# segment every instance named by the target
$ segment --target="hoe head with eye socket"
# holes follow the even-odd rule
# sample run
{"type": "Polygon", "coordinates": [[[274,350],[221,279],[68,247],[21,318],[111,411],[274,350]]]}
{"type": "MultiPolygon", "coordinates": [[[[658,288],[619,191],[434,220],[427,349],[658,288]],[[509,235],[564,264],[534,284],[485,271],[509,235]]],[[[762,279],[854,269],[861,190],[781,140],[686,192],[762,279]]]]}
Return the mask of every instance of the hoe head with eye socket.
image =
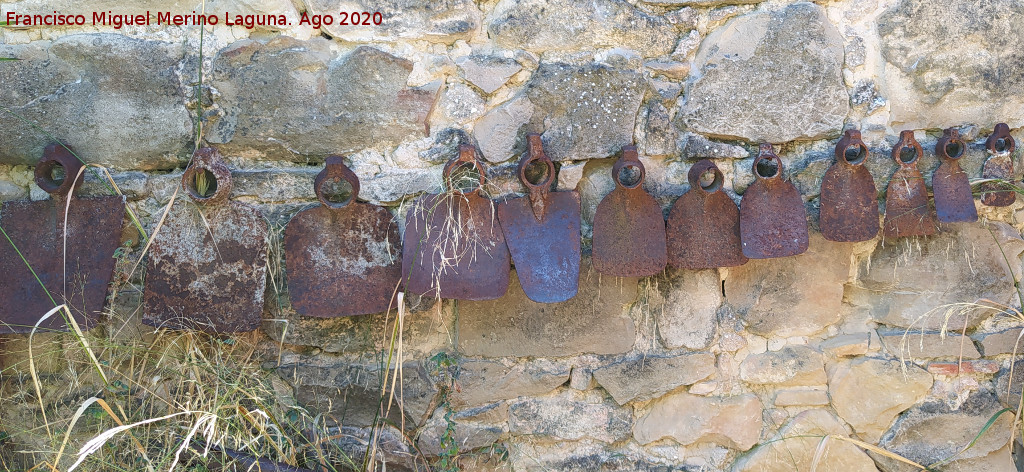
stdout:
{"type": "Polygon", "coordinates": [[[780,158],[775,153],[773,147],[770,143],[761,143],[759,146],[759,152],[754,161],[752,170],[756,177],[760,179],[774,179],[781,178],[783,171],[783,166],[780,158]]]}
{"type": "Polygon", "coordinates": [[[1005,123],[998,123],[995,127],[993,132],[986,141],[986,147],[989,153],[994,154],[1012,154],[1015,149],[1015,141],[1010,132],[1008,125],[1005,123]]]}
{"type": "Polygon", "coordinates": [[[84,179],[84,175],[81,171],[83,164],[68,148],[60,144],[50,144],[45,149],[42,157],[34,170],[34,180],[41,189],[52,195],[59,196],[67,196],[72,190],[80,187],[84,179]]]}
{"type": "Polygon", "coordinates": [[[630,145],[622,147],[621,157],[614,164],[612,170],[612,176],[617,185],[626,189],[636,189],[640,188],[644,181],[646,176],[646,171],[645,167],[638,157],[637,147],[630,145]]]}
{"type": "Polygon", "coordinates": [[[459,155],[448,161],[443,170],[443,178],[449,190],[454,193],[463,195],[476,194],[483,188],[485,177],[485,171],[476,156],[476,148],[469,144],[460,144],[459,149],[459,155]]]}
{"type": "Polygon", "coordinates": [[[853,129],[848,129],[837,144],[835,151],[836,161],[851,165],[860,165],[864,163],[869,153],[867,146],[863,143],[860,131],[853,129]]]}
{"type": "Polygon", "coordinates": [[[333,155],[327,157],[324,168],[316,177],[314,181],[314,190],[318,199],[325,207],[336,210],[344,208],[356,200],[360,189],[360,183],[358,178],[345,163],[341,156],[333,155]]]}
{"type": "Polygon", "coordinates": [[[721,190],[724,182],[724,176],[721,171],[714,163],[706,159],[695,163],[688,172],[688,179],[691,189],[698,189],[704,193],[709,194],[717,192],[721,190]]]}
{"type": "Polygon", "coordinates": [[[894,146],[891,155],[892,159],[901,166],[912,166],[916,167],[916,163],[923,154],[923,150],[914,136],[914,130],[903,130],[900,134],[900,139],[894,146]]]}
{"type": "Polygon", "coordinates": [[[530,202],[535,216],[538,221],[544,221],[547,211],[547,201],[551,185],[555,177],[555,169],[553,163],[543,150],[542,140],[540,134],[532,133],[527,136],[528,144],[528,152],[523,157],[518,167],[519,178],[527,189],[530,202]]]}
{"type": "Polygon", "coordinates": [[[943,131],[943,136],[937,141],[935,151],[938,156],[944,160],[956,160],[962,157],[966,149],[966,145],[961,138],[958,130],[954,128],[948,128],[943,131]]]}
{"type": "Polygon", "coordinates": [[[182,176],[182,185],[191,199],[195,202],[207,205],[214,205],[223,203],[227,201],[231,192],[231,176],[230,171],[222,160],[218,151],[210,146],[198,149],[192,159],[191,163],[182,176]]]}

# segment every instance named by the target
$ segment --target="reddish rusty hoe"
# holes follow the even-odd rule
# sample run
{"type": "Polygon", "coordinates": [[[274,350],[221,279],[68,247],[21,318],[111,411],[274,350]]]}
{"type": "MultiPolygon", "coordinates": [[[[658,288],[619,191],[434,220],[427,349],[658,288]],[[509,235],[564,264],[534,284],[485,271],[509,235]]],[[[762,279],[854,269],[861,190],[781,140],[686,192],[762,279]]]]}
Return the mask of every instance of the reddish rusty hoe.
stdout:
{"type": "Polygon", "coordinates": [[[484,172],[477,159],[474,146],[460,145],[459,155],[448,162],[442,170],[447,192],[422,196],[409,210],[403,243],[402,276],[406,289],[413,294],[465,300],[487,300],[501,297],[507,291],[510,280],[510,257],[503,233],[497,220],[493,202],[480,194],[484,179],[484,172]],[[477,186],[471,191],[461,191],[453,180],[453,172],[459,167],[472,167],[478,176],[477,186]]]}
{"type": "Polygon", "coordinates": [[[667,265],[667,256],[665,222],[660,207],[655,199],[643,189],[645,170],[634,145],[622,148],[622,156],[613,164],[612,175],[617,186],[601,202],[596,209],[593,227],[593,265],[596,270],[605,274],[624,277],[645,277],[661,272],[667,265]],[[633,168],[639,175],[635,182],[628,184],[623,182],[622,173],[627,168],[633,168]]]}
{"type": "Polygon", "coordinates": [[[900,139],[892,149],[892,158],[900,166],[890,180],[886,193],[885,216],[883,235],[888,238],[897,237],[930,235],[936,233],[936,222],[935,217],[929,206],[927,189],[923,177],[917,167],[917,163],[923,153],[911,130],[905,130],[900,133],[900,139]]]}
{"type": "Polygon", "coordinates": [[[823,178],[820,196],[820,229],[824,239],[841,242],[854,242],[870,240],[877,235],[879,228],[879,214],[876,187],[872,176],[864,165],[869,155],[868,147],[862,142],[860,131],[851,129],[846,131],[836,146],[835,151],[836,162],[827,170],[823,178]]]}
{"type": "Polygon", "coordinates": [[[940,166],[934,172],[932,182],[935,208],[938,221],[943,223],[966,222],[973,222],[978,220],[978,216],[967,175],[961,168],[958,161],[965,153],[966,145],[960,137],[959,132],[953,128],[947,128],[936,144],[935,151],[941,162],[940,166]]]}
{"type": "Polygon", "coordinates": [[[259,210],[247,204],[228,200],[231,188],[230,172],[214,148],[204,147],[195,153],[191,164],[182,176],[182,185],[191,201],[179,202],[169,213],[162,228],[155,236],[150,248],[144,297],[145,309],[142,323],[159,328],[190,329],[220,333],[241,332],[255,330],[261,322],[267,270],[268,226],[259,210]],[[196,178],[202,172],[210,186],[207,192],[196,186],[196,178]]]}
{"type": "Polygon", "coordinates": [[[95,326],[103,308],[116,261],[113,256],[121,238],[126,202],[122,196],[80,197],[72,195],[83,183],[82,163],[64,145],[52,144],[45,148],[43,155],[35,169],[35,183],[51,195],[51,199],[39,201],[7,201],[0,208],[0,225],[12,241],[0,241],[0,317],[0,333],[29,333],[38,322],[39,330],[68,331],[69,325],[63,313],[56,313],[40,323],[40,318],[59,304],[67,304],[76,323],[84,330],[95,326]],[[65,174],[62,178],[57,173],[61,168],[65,174]],[[15,248],[21,251],[22,260],[15,248]],[[42,285],[35,279],[34,271],[42,285]]]}
{"type": "Polygon", "coordinates": [[[698,162],[691,167],[688,173],[690,189],[675,202],[671,210],[666,226],[668,254],[668,264],[675,268],[698,269],[739,266],[747,262],[748,258],[743,255],[740,237],[739,210],[734,202],[723,190],[724,175],[712,161],[706,159],[698,162]],[[710,174],[709,183],[702,183],[702,177],[710,174]]]}
{"type": "Polygon", "coordinates": [[[301,315],[319,318],[358,315],[383,312],[393,305],[393,296],[397,291],[401,273],[399,231],[390,213],[382,207],[356,201],[360,188],[358,178],[344,163],[340,156],[328,156],[325,168],[315,177],[314,188],[321,205],[298,212],[286,226],[284,241],[289,294],[293,308],[301,315]],[[344,182],[352,189],[345,201],[335,201],[339,195],[332,193],[327,188],[336,188],[344,182]]]}
{"type": "MultiPolygon", "coordinates": [[[[1009,131],[1007,123],[999,123],[995,127],[993,132],[986,141],[986,148],[990,156],[983,166],[982,179],[994,179],[1013,182],[1014,176],[1014,170],[1013,157],[1015,149],[1015,142],[1009,131]]],[[[986,182],[981,185],[981,198],[983,205],[999,207],[1008,206],[1014,203],[1016,199],[1016,193],[1008,183],[996,182],[986,182]]]]}
{"type": "Polygon", "coordinates": [[[806,214],[800,194],[792,183],[783,179],[783,163],[774,152],[771,144],[762,143],[752,169],[756,180],[748,188],[742,198],[740,206],[740,223],[741,241],[744,255],[752,259],[761,259],[791,256],[801,254],[807,250],[809,242],[806,214]]]}

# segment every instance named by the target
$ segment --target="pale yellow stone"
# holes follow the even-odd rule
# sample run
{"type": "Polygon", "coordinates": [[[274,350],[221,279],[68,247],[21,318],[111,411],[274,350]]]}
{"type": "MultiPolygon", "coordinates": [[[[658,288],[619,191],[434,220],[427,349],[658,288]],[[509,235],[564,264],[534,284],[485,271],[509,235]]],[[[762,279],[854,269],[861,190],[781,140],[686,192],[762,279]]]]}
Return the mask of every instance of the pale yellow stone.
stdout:
{"type": "Polygon", "coordinates": [[[746,450],[756,444],[760,436],[762,424],[762,405],[756,396],[748,394],[731,397],[703,397],[680,392],[675,394],[666,395],[654,403],[651,409],[637,420],[633,428],[634,438],[643,445],[665,438],[670,438],[683,445],[701,442],[711,442],[735,449],[746,450]]]}
{"type": "Polygon", "coordinates": [[[819,344],[819,348],[826,354],[832,357],[851,357],[864,355],[868,352],[870,339],[870,334],[866,332],[864,333],[844,334],[827,339],[819,344]]]}
{"type": "Polygon", "coordinates": [[[829,399],[827,391],[822,389],[789,389],[785,390],[780,390],[776,395],[774,403],[778,407],[811,405],[809,406],[825,406],[829,404],[829,399]]]}
{"type": "Polygon", "coordinates": [[[860,358],[839,364],[834,367],[829,378],[829,394],[836,412],[867,442],[875,443],[889,427],[898,414],[927,397],[933,381],[932,376],[921,368],[914,365],[907,365],[904,371],[899,361],[895,360],[864,358],[860,358]]]}
{"type": "Polygon", "coordinates": [[[816,409],[800,413],[781,429],[772,442],[763,445],[737,461],[732,470],[736,472],[778,472],[809,471],[820,446],[822,453],[815,470],[819,472],[876,472],[877,470],[872,459],[855,445],[847,442],[831,439],[822,446],[822,438],[828,435],[836,435],[846,437],[849,433],[843,424],[826,410],[816,409]]]}

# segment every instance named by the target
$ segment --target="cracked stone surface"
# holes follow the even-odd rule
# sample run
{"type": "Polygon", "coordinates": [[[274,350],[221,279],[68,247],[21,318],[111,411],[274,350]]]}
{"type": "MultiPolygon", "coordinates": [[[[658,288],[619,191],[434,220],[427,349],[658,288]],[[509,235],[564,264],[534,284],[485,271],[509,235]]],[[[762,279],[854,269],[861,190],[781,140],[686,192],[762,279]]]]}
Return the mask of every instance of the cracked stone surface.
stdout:
{"type": "Polygon", "coordinates": [[[776,12],[754,12],[733,19],[707,36],[694,59],[694,69],[691,73],[692,86],[683,103],[679,115],[681,122],[694,131],[710,136],[779,143],[800,139],[817,139],[839,134],[849,109],[849,100],[841,75],[844,53],[843,41],[834,25],[830,23],[821,7],[810,3],[796,3],[776,12]]]}
{"type": "Polygon", "coordinates": [[[9,113],[0,113],[0,164],[35,164],[51,139],[47,134],[58,137],[86,162],[100,164],[116,169],[152,170],[173,168],[190,155],[193,131],[192,117],[186,107],[186,96],[175,69],[185,54],[181,44],[137,39],[117,34],[80,34],[66,36],[52,42],[41,41],[26,45],[0,45],[0,57],[12,57],[20,60],[5,62],[0,69],[0,83],[4,84],[4,106],[31,123],[39,124],[45,132],[36,129],[9,113]]]}
{"type": "Polygon", "coordinates": [[[891,121],[905,128],[943,128],[955,123],[975,123],[989,130],[997,122],[1006,121],[1014,128],[1024,123],[1024,68],[1020,67],[1024,55],[1019,48],[1012,46],[1024,43],[1024,32],[1018,26],[1024,19],[1024,4],[1015,0],[954,0],[950,2],[938,2],[931,0],[900,0],[877,18],[881,52],[887,64],[885,85],[889,88],[885,95],[892,101],[891,121]]]}

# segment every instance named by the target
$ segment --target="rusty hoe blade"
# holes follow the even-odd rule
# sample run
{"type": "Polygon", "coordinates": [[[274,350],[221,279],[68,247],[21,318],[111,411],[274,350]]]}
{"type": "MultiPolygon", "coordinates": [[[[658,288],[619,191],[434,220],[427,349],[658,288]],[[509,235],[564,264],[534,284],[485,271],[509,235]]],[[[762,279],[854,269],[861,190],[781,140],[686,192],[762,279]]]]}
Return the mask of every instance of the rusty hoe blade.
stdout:
{"type": "Polygon", "coordinates": [[[965,153],[966,147],[957,130],[953,128],[947,128],[944,132],[942,137],[936,143],[935,153],[940,159],[941,163],[934,173],[932,181],[935,208],[937,216],[939,222],[947,223],[958,222],[973,222],[978,220],[978,216],[967,175],[961,168],[958,161],[965,153]]]}
{"type": "Polygon", "coordinates": [[[480,195],[485,173],[477,160],[474,146],[461,145],[459,156],[449,161],[445,166],[443,175],[448,191],[424,196],[411,207],[407,215],[402,258],[402,275],[408,291],[414,294],[466,300],[487,300],[501,297],[507,291],[510,280],[510,255],[492,201],[480,195]],[[476,189],[464,192],[453,178],[453,172],[467,167],[473,168],[478,177],[476,189]]]}
{"type": "MultiPolygon", "coordinates": [[[[81,198],[73,195],[71,190],[79,188],[84,176],[79,174],[82,164],[67,148],[56,143],[45,147],[43,155],[35,169],[35,180],[38,186],[51,195],[51,199],[40,201],[9,201],[0,206],[0,223],[13,244],[0,237],[0,333],[29,333],[40,318],[59,304],[67,304],[74,319],[82,329],[89,329],[96,324],[103,308],[116,261],[114,255],[120,241],[124,220],[125,199],[119,196],[81,198]],[[18,255],[19,249],[25,261],[18,255]]],[[[38,324],[40,331],[68,331],[70,326],[62,314],[56,314],[38,324]]]]}
{"type": "Polygon", "coordinates": [[[523,290],[530,300],[543,303],[553,303],[568,300],[577,294],[581,254],[580,232],[581,208],[579,193],[572,191],[551,192],[550,187],[555,178],[555,170],[552,161],[544,154],[540,134],[529,134],[528,139],[528,152],[522,159],[518,168],[519,176],[528,191],[528,196],[516,198],[498,204],[498,218],[523,290]],[[534,163],[543,165],[545,169],[542,180],[535,184],[527,176],[527,169],[534,163]]]}
{"type": "Polygon", "coordinates": [[[835,151],[836,162],[828,169],[823,177],[820,197],[820,228],[824,238],[832,241],[845,242],[854,242],[870,240],[877,235],[879,228],[879,216],[877,194],[873,178],[864,165],[869,154],[867,146],[863,143],[859,130],[847,130],[836,146],[835,151]]]}
{"type": "Polygon", "coordinates": [[[761,259],[791,256],[801,254],[807,250],[809,242],[805,208],[799,192],[792,183],[783,179],[783,165],[781,160],[774,152],[771,144],[762,143],[753,164],[755,182],[750,185],[742,197],[740,209],[740,221],[741,241],[744,255],[752,259],[761,259]]]}
{"type": "Polygon", "coordinates": [[[626,277],[642,277],[656,274],[664,269],[667,263],[667,249],[665,224],[660,206],[642,187],[645,176],[645,169],[638,157],[635,146],[624,146],[621,157],[613,165],[612,174],[616,187],[601,202],[596,209],[593,226],[593,264],[596,270],[607,275],[626,277]],[[635,180],[624,181],[622,172],[629,169],[638,176],[635,180]]]}
{"type": "Polygon", "coordinates": [[[218,333],[253,331],[260,325],[266,281],[267,255],[269,233],[267,224],[259,210],[249,205],[228,200],[231,189],[231,175],[215,149],[207,147],[198,150],[182,177],[182,185],[191,200],[176,203],[169,213],[161,230],[154,237],[149,256],[144,297],[145,311],[142,322],[150,326],[177,329],[193,329],[218,333]]]}
{"type": "Polygon", "coordinates": [[[711,160],[704,159],[693,165],[688,174],[690,189],[673,204],[666,226],[668,262],[672,267],[688,269],[700,269],[738,266],[747,262],[748,258],[743,255],[740,234],[740,221],[739,210],[734,202],[722,189],[724,178],[723,174],[711,160]]]}
{"type": "Polygon", "coordinates": [[[382,207],[356,201],[360,187],[358,178],[343,162],[341,156],[328,156],[325,168],[317,176],[314,183],[315,192],[322,205],[301,211],[294,216],[286,227],[284,241],[289,294],[293,308],[301,315],[321,318],[379,313],[388,310],[401,277],[399,231],[389,212],[382,207]],[[340,199],[343,182],[350,186],[347,199],[340,199]]]}
{"type": "MultiPolygon", "coordinates": [[[[993,134],[986,140],[986,147],[990,156],[984,164],[982,175],[983,179],[994,179],[1013,182],[1014,176],[1013,156],[1015,149],[1015,142],[1009,131],[1007,123],[1000,123],[995,126],[993,134]]],[[[1002,207],[1011,205],[1016,199],[1016,194],[1011,185],[1003,182],[987,182],[980,186],[982,203],[988,206],[1002,207]]]]}
{"type": "Polygon", "coordinates": [[[892,157],[899,167],[890,180],[886,193],[885,214],[883,233],[884,237],[896,237],[930,235],[936,233],[936,222],[934,214],[929,208],[928,195],[923,176],[917,168],[917,163],[923,153],[921,147],[916,140],[912,130],[905,130],[900,132],[900,139],[892,149],[892,157]]]}

